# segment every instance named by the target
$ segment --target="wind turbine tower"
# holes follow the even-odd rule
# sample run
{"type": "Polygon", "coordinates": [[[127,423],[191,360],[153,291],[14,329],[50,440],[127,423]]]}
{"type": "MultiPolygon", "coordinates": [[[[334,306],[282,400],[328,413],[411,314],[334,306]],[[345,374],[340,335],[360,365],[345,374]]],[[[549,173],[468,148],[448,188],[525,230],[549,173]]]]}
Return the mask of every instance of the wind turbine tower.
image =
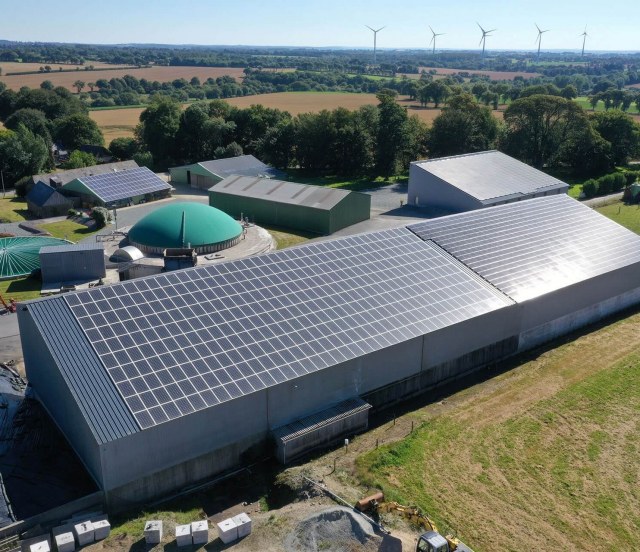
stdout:
{"type": "Polygon", "coordinates": [[[583,37],[582,53],[582,57],[584,57],[585,45],[588,34],[586,31],[586,25],[585,28],[584,32],[580,35],[578,35],[583,37]]]}
{"type": "Polygon", "coordinates": [[[433,29],[429,26],[429,28],[432,34],[432,38],[429,44],[429,45],[433,44],[433,47],[432,54],[435,54],[436,42],[436,37],[444,35],[446,33],[435,33],[433,29]]]}
{"type": "Polygon", "coordinates": [[[484,57],[485,53],[486,37],[491,35],[489,34],[493,32],[494,32],[498,29],[487,30],[483,29],[483,28],[478,22],[477,24],[478,26],[482,32],[482,37],[480,41],[479,45],[482,45],[482,57],[484,57]]]}
{"type": "Polygon", "coordinates": [[[538,45],[537,58],[538,56],[538,60],[540,56],[541,44],[542,35],[547,32],[549,31],[549,29],[545,30],[541,30],[538,26],[538,25],[534,23],[537,29],[538,33],[535,43],[536,41],[538,45]]]}
{"type": "Polygon", "coordinates": [[[374,36],[374,49],[373,62],[374,66],[377,65],[377,33],[386,27],[383,26],[383,27],[376,29],[371,28],[367,25],[364,25],[368,28],[373,32],[374,36]]]}

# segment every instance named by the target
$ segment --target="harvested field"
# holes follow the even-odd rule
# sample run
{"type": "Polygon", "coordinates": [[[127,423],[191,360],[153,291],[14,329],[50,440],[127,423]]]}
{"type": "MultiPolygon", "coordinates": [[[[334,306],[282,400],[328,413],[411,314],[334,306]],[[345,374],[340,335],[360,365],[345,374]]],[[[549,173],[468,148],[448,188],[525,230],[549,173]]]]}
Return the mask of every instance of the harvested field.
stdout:
{"type": "MultiPolygon", "coordinates": [[[[606,549],[634,550],[640,537],[640,499],[638,492],[640,453],[640,314],[635,314],[587,332],[553,348],[540,349],[506,366],[512,369],[440,401],[412,412],[368,434],[357,447],[366,454],[357,459],[358,473],[367,486],[382,487],[389,499],[417,505],[431,513],[444,530],[453,527],[474,550],[602,550],[597,542],[607,543],[606,549]],[[375,450],[375,439],[390,441],[389,436],[398,426],[409,434],[408,424],[415,422],[417,429],[398,442],[375,450]]],[[[350,472],[350,459],[340,458],[344,476],[350,472]]],[[[360,495],[371,493],[365,487],[360,495]]]]}
{"type": "MultiPolygon", "coordinates": [[[[79,67],[81,72],[85,70],[85,66],[93,65],[94,68],[103,68],[122,67],[126,64],[115,65],[97,61],[88,61],[83,65],[70,64],[50,63],[32,63],[4,62],[0,61],[0,69],[2,69],[2,75],[8,75],[6,73],[39,71],[40,68],[48,65],[54,70],[50,72],[52,73],[58,72],[60,67],[65,71],[74,70],[79,67]]],[[[43,73],[41,74],[45,75],[48,73],[43,73]]]]}
{"type": "Polygon", "coordinates": [[[99,79],[108,79],[130,75],[139,79],[144,78],[150,81],[168,82],[180,78],[190,79],[195,76],[203,81],[210,77],[215,78],[227,75],[238,79],[244,77],[243,68],[197,67],[168,67],[159,67],[123,69],[106,69],[90,71],[60,72],[55,72],[27,75],[1,76],[0,80],[13,90],[18,90],[24,86],[38,88],[44,80],[49,80],[56,86],[63,86],[74,91],[73,84],[78,79],[88,82],[94,82],[99,79]]]}
{"type": "Polygon", "coordinates": [[[507,71],[489,71],[479,70],[457,69],[443,68],[423,67],[419,67],[420,71],[424,70],[425,71],[435,70],[437,75],[449,75],[464,72],[476,75],[485,75],[494,80],[512,80],[518,77],[522,77],[526,79],[540,76],[540,73],[515,72],[507,71]]]}
{"type": "MultiPolygon", "coordinates": [[[[341,107],[353,110],[365,105],[377,105],[378,102],[374,94],[303,92],[287,92],[226,99],[229,104],[242,108],[246,108],[258,104],[287,111],[294,115],[307,112],[318,112],[324,109],[330,110],[341,107]]],[[[90,117],[97,122],[104,135],[107,144],[115,138],[132,136],[134,127],[139,123],[139,118],[144,108],[123,108],[121,109],[97,110],[90,112],[90,117]]],[[[423,108],[416,102],[412,102],[406,97],[400,97],[398,101],[402,106],[407,108],[409,115],[414,115],[429,124],[442,110],[431,108],[423,108]]],[[[503,111],[493,111],[495,117],[502,119],[503,111]]]]}

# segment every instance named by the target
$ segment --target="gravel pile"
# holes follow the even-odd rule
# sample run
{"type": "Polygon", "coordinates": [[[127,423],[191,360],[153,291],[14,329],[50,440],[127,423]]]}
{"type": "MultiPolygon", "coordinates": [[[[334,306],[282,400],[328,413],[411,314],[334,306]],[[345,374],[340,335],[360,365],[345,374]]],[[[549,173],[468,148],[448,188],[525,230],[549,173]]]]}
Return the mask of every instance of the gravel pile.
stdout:
{"type": "Polygon", "coordinates": [[[324,510],[300,522],[294,530],[285,538],[285,546],[286,552],[369,552],[373,551],[384,552],[401,552],[401,544],[398,540],[388,536],[381,536],[376,534],[372,525],[359,515],[344,507],[337,507],[324,510]]]}

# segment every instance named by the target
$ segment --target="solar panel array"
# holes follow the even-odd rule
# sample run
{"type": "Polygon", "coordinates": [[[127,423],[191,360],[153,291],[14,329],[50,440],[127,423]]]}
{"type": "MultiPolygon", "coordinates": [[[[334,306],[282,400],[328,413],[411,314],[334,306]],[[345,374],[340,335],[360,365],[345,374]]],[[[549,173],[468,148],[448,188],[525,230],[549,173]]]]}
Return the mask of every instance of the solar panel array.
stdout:
{"type": "Polygon", "coordinates": [[[418,223],[407,227],[424,239],[434,241],[511,298],[520,302],[640,261],[640,237],[566,195],[559,195],[533,199],[418,223]]]}
{"type": "Polygon", "coordinates": [[[162,191],[171,189],[169,185],[146,167],[140,167],[138,168],[86,177],[82,177],[81,181],[99,197],[103,202],[108,203],[150,193],[162,191]]]}
{"type": "Polygon", "coordinates": [[[511,304],[510,300],[432,243],[425,242],[404,228],[307,245],[263,256],[185,270],[68,295],[64,298],[141,428],[146,428],[372,352],[511,304]]]}

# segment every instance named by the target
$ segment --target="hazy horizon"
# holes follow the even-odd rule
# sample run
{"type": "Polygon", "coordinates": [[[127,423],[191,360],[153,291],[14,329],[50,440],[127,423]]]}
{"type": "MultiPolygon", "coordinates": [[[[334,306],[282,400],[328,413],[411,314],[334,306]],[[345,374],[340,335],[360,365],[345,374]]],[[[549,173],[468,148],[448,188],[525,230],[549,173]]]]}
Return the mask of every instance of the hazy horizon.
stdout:
{"type": "Polygon", "coordinates": [[[431,36],[429,25],[437,32],[446,34],[438,37],[438,50],[477,50],[481,34],[477,21],[486,29],[498,29],[487,40],[487,49],[493,51],[533,51],[537,32],[534,24],[551,31],[543,35],[542,50],[563,52],[578,51],[582,46],[581,34],[587,25],[587,50],[593,52],[640,52],[634,18],[628,16],[629,5],[627,1],[613,0],[603,7],[592,0],[581,1],[521,0],[507,6],[498,0],[488,0],[480,5],[470,0],[460,0],[454,7],[444,8],[439,3],[408,0],[394,9],[381,0],[356,0],[349,2],[334,0],[296,2],[291,0],[244,0],[228,3],[217,0],[192,0],[180,3],[167,0],[113,1],[106,6],[73,0],[58,4],[37,0],[25,0],[18,4],[12,0],[0,0],[0,10],[4,15],[3,39],[25,42],[50,42],[96,44],[152,44],[210,46],[345,48],[367,49],[373,45],[372,33],[365,25],[375,28],[386,26],[378,35],[378,48],[383,49],[427,49],[431,36]]]}

